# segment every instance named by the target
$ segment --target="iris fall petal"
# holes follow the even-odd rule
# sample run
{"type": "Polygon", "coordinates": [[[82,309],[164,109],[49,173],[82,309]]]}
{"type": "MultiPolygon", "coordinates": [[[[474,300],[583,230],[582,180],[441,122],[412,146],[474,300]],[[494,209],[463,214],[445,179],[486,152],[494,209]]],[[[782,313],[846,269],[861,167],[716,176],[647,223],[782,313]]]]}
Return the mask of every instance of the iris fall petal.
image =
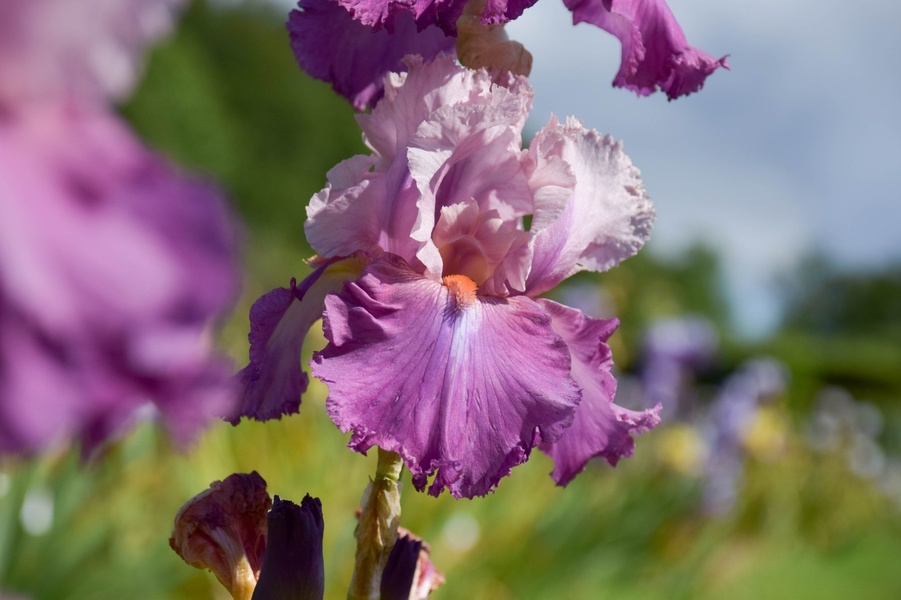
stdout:
{"type": "Polygon", "coordinates": [[[525,461],[538,439],[556,440],[569,424],[581,394],[570,375],[570,355],[562,339],[551,328],[549,318],[535,301],[523,296],[503,300],[479,297],[473,289],[445,285],[412,272],[401,259],[387,255],[371,265],[360,280],[347,284],[343,293],[326,299],[325,330],[329,345],[314,357],[313,374],[330,385],[327,406],[330,416],[342,431],[354,431],[349,446],[362,453],[374,445],[401,455],[412,474],[414,485],[421,491],[435,475],[428,492],[436,496],[446,487],[456,498],[488,494],[513,467],[525,461]]]}
{"type": "Polygon", "coordinates": [[[313,272],[298,287],[293,279],[290,288],[278,288],[265,294],[254,303],[250,311],[251,331],[248,337],[250,342],[250,364],[237,374],[243,392],[236,409],[225,418],[235,425],[244,417],[264,421],[295,413],[299,410],[302,395],[308,386],[308,376],[303,371],[300,364],[302,346],[305,336],[314,323],[321,318],[325,296],[340,289],[344,281],[354,278],[362,268],[361,259],[356,256],[341,260],[328,261],[313,272]]]}
{"type": "Polygon", "coordinates": [[[623,408],[613,403],[617,383],[610,371],[612,364],[611,352],[606,342],[618,325],[617,319],[593,319],[576,310],[545,299],[536,300],[551,318],[553,328],[566,342],[572,358],[572,376],[582,390],[582,403],[577,407],[572,425],[557,442],[542,442],[540,448],[554,460],[555,467],[551,475],[559,485],[565,486],[583,470],[590,459],[601,455],[613,466],[622,458],[631,456],[634,449],[633,435],[651,429],[659,423],[660,405],[646,411],[634,411],[623,408]]]}

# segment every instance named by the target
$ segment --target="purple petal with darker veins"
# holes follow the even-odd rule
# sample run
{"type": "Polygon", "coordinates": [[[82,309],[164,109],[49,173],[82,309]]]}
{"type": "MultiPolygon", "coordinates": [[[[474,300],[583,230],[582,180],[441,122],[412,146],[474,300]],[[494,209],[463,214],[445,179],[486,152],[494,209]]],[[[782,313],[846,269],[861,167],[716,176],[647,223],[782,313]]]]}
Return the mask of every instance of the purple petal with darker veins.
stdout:
{"type": "Polygon", "coordinates": [[[644,97],[662,88],[670,100],[701,90],[706,78],[720,67],[729,68],[725,57],[718,59],[689,45],[682,30],[664,0],[564,0],[564,4],[572,11],[574,24],[588,22],[616,36],[622,44],[622,63],[612,85],[631,90],[644,97]]]}
{"type": "Polygon", "coordinates": [[[606,341],[618,326],[618,319],[593,319],[576,310],[545,299],[536,300],[551,317],[553,329],[567,342],[572,359],[572,376],[582,388],[582,402],[576,410],[573,424],[557,442],[542,442],[540,449],[554,460],[555,466],[552,476],[558,485],[565,486],[584,469],[591,457],[602,456],[614,467],[621,458],[631,456],[634,449],[633,434],[649,430],[659,423],[660,406],[644,411],[627,410],[613,403],[617,383],[611,374],[612,356],[606,341]]]}
{"type": "Polygon", "coordinates": [[[263,421],[298,412],[302,394],[308,387],[308,377],[301,368],[300,357],[303,340],[309,328],[320,315],[309,315],[309,308],[304,306],[296,291],[296,281],[292,279],[290,288],[277,288],[261,296],[253,305],[250,312],[251,331],[248,336],[250,343],[250,364],[238,373],[237,377],[244,390],[235,411],[224,418],[236,426],[243,415],[263,421]]]}
{"type": "Polygon", "coordinates": [[[384,94],[384,77],[390,72],[399,72],[407,70],[402,60],[406,54],[418,54],[431,61],[439,52],[453,53],[456,41],[436,26],[428,26],[419,32],[410,12],[403,11],[394,19],[391,31],[384,28],[376,30],[354,19],[349,12],[338,3],[330,0],[300,0],[299,9],[291,12],[287,24],[293,50],[300,66],[311,76],[329,82],[337,93],[345,97],[360,111],[374,105],[384,94]]]}
{"type": "Polygon", "coordinates": [[[411,472],[415,488],[423,490],[434,473],[429,493],[436,496],[446,487],[456,498],[488,494],[513,467],[525,461],[538,439],[556,440],[569,424],[581,394],[570,375],[570,357],[564,342],[551,328],[550,319],[536,302],[524,296],[502,299],[477,297],[472,289],[437,282],[414,273],[398,256],[386,255],[371,265],[360,280],[346,285],[342,294],[327,297],[324,326],[329,345],[313,357],[313,374],[329,384],[328,412],[342,432],[354,431],[349,446],[362,453],[374,445],[401,455],[411,472]]]}
{"type": "Polygon", "coordinates": [[[362,270],[363,257],[353,256],[345,259],[336,258],[323,263],[299,285],[292,279],[290,288],[277,288],[260,297],[253,305],[250,312],[251,330],[248,336],[250,343],[250,364],[236,375],[244,390],[235,410],[224,418],[236,426],[242,416],[264,421],[298,412],[302,394],[307,390],[308,377],[302,370],[300,360],[303,341],[311,326],[321,318],[326,295],[339,290],[345,280],[355,278],[362,270]]]}

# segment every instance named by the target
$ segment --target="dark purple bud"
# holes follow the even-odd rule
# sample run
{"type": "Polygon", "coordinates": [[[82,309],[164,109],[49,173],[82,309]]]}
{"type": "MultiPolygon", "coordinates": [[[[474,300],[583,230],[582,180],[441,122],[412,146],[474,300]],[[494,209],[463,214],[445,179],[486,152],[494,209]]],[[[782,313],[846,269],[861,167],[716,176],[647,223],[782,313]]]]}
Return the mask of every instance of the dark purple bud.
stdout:
{"type": "Polygon", "coordinates": [[[399,537],[390,554],[381,578],[380,595],[381,600],[426,600],[432,592],[445,582],[443,574],[436,569],[429,556],[429,546],[418,537],[400,527],[399,537]]]}
{"type": "Polygon", "coordinates": [[[324,525],[320,500],[306,495],[299,506],[290,501],[284,501],[275,495],[273,506],[268,516],[268,545],[258,583],[253,595],[253,600],[323,600],[325,581],[322,545],[324,525]]]}
{"type": "Polygon", "coordinates": [[[408,600],[416,573],[422,542],[405,536],[399,538],[393,547],[382,575],[380,590],[382,600],[408,600]]]}

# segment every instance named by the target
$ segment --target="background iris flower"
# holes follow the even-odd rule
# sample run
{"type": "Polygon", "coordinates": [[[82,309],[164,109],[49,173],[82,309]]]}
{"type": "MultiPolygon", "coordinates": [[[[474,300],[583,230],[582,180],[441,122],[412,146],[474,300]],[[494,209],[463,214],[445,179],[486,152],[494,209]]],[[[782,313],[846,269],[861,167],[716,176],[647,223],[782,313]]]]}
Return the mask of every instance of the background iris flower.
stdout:
{"type": "Polygon", "coordinates": [[[54,0],[36,0],[27,2],[4,2],[0,10],[0,452],[34,452],[57,440],[81,439],[85,452],[123,428],[142,407],[153,406],[179,440],[185,440],[215,414],[227,411],[232,400],[227,365],[210,356],[209,320],[229,307],[236,292],[235,227],[215,185],[183,175],[144,147],[106,103],[130,91],[145,44],[166,30],[178,2],[94,0],[76,3],[54,0]]]}

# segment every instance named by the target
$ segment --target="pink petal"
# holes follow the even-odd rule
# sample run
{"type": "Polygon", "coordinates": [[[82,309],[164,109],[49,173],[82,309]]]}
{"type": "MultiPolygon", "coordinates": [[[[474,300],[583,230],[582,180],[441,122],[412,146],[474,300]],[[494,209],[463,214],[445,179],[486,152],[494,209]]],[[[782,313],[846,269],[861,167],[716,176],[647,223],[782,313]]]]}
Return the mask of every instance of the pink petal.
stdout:
{"type": "Polygon", "coordinates": [[[538,304],[550,315],[553,329],[568,345],[572,361],[572,376],[582,390],[582,403],[577,407],[572,425],[557,442],[542,442],[540,448],[554,460],[555,466],[552,476],[558,485],[565,486],[583,469],[592,457],[602,456],[614,467],[620,458],[632,456],[634,448],[633,434],[649,430],[659,423],[660,406],[640,412],[625,409],[613,403],[617,383],[610,372],[613,363],[610,349],[606,342],[619,324],[617,319],[593,319],[576,310],[545,299],[537,299],[538,304]]]}
{"type": "Polygon", "coordinates": [[[564,0],[564,4],[572,11],[574,24],[589,22],[616,36],[622,44],[622,63],[612,85],[627,88],[645,97],[661,88],[670,100],[701,90],[706,78],[720,67],[729,68],[725,57],[716,59],[704,52],[689,45],[682,30],[664,0],[564,0]]]}
{"type": "Polygon", "coordinates": [[[530,255],[528,251],[529,233],[519,229],[517,221],[501,219],[496,210],[480,211],[475,199],[468,202],[444,207],[432,234],[432,240],[441,255],[442,263],[441,275],[465,275],[474,281],[485,295],[508,296],[508,287],[521,291],[526,287],[522,276],[527,272],[530,255]]]}
{"type": "Polygon", "coordinates": [[[368,172],[374,158],[357,156],[340,163],[328,173],[329,181],[326,187],[312,198],[307,208],[306,234],[308,242],[321,255],[327,257],[346,256],[358,251],[377,253],[384,251],[393,252],[412,262],[423,243],[411,238],[410,233],[419,217],[417,205],[419,194],[404,161],[398,161],[390,166],[387,172],[368,172]]]}
{"type": "Polygon", "coordinates": [[[383,251],[397,254],[417,268],[422,267],[437,278],[441,272],[440,256],[430,238],[440,207],[475,199],[483,210],[497,209],[504,220],[530,211],[530,189],[521,165],[521,132],[531,101],[532,90],[521,78],[513,81],[510,88],[494,86],[486,73],[463,69],[447,57],[441,57],[424,66],[419,59],[409,59],[410,72],[393,78],[383,98],[371,114],[358,116],[373,154],[369,157],[357,156],[340,164],[328,173],[329,184],[310,202],[305,230],[311,245],[323,256],[344,256],[358,250],[372,252],[383,251]]]}
{"type": "Polygon", "coordinates": [[[407,154],[410,172],[420,193],[417,203],[419,217],[410,235],[425,245],[416,255],[431,274],[438,275],[441,271],[435,246],[430,240],[437,217],[442,208],[474,200],[482,211],[495,210],[501,219],[512,222],[515,218],[531,212],[532,206],[530,189],[521,161],[521,124],[526,118],[532,94],[517,94],[498,86],[491,95],[492,103],[449,106],[436,110],[419,127],[409,143],[407,154]]]}
{"type": "Polygon", "coordinates": [[[535,194],[542,202],[537,203],[532,228],[535,233],[533,262],[527,285],[529,295],[536,295],[548,290],[564,279],[579,271],[605,271],[638,252],[649,237],[655,214],[636,168],[622,150],[622,144],[585,127],[572,117],[562,124],[552,117],[548,124],[537,134],[530,145],[528,159],[533,177],[541,187],[535,194]],[[560,162],[561,158],[568,165],[569,174],[560,162]],[[566,185],[572,185],[572,193],[566,193],[566,185]]]}
{"type": "Polygon", "coordinates": [[[372,264],[360,280],[346,285],[343,294],[327,297],[324,328],[330,344],[313,358],[313,374],[330,385],[327,407],[334,422],[344,432],[353,431],[350,447],[362,453],[374,445],[400,454],[413,475],[414,486],[422,491],[434,474],[429,493],[438,496],[445,486],[456,498],[488,494],[513,467],[525,461],[538,439],[556,440],[569,422],[580,395],[570,375],[570,356],[561,338],[551,330],[549,318],[533,300],[522,296],[504,300],[480,297],[450,282],[450,287],[415,274],[401,259],[388,255],[372,264]]]}
{"type": "Polygon", "coordinates": [[[380,160],[376,165],[376,171],[386,171],[388,165],[398,157],[405,158],[410,139],[421,125],[435,111],[442,107],[470,103],[489,103],[493,83],[486,72],[469,70],[457,65],[452,56],[440,56],[426,65],[420,57],[409,57],[406,61],[410,71],[406,74],[390,75],[386,80],[385,96],[369,114],[358,115],[357,119],[364,133],[366,141],[380,160]]]}

